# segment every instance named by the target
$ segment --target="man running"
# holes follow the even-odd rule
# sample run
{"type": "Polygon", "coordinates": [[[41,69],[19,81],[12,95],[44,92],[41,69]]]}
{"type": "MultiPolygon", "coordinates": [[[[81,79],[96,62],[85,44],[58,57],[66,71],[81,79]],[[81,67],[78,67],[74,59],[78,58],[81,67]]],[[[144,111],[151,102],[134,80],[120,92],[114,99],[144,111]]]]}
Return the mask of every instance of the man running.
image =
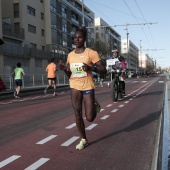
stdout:
{"type": "Polygon", "coordinates": [[[48,84],[44,91],[44,94],[47,94],[47,90],[51,87],[53,86],[54,90],[53,96],[56,96],[56,73],[57,69],[56,68],[55,60],[53,57],[51,60],[51,63],[47,65],[46,70],[47,72],[48,84]]]}

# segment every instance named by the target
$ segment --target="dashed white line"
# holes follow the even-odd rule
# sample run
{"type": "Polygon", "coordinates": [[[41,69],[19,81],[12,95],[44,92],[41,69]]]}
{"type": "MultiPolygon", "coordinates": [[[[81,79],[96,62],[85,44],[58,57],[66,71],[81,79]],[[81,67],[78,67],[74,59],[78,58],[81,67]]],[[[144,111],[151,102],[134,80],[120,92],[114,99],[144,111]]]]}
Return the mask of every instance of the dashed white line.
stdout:
{"type": "Polygon", "coordinates": [[[16,155],[14,155],[8,158],[3,161],[0,162],[0,168],[1,168],[12,162],[21,157],[22,156],[16,155]]]}
{"type": "Polygon", "coordinates": [[[115,109],[110,112],[115,112],[119,110],[117,109],[115,109]]]}
{"type": "Polygon", "coordinates": [[[104,111],[106,109],[101,109],[100,112],[104,111]]]}
{"type": "Polygon", "coordinates": [[[113,105],[111,104],[110,104],[105,107],[109,107],[113,105]]]}
{"type": "Polygon", "coordinates": [[[26,170],[35,170],[41,166],[48,161],[49,161],[49,158],[42,158],[40,159],[25,169],[26,170]]]}
{"type": "Polygon", "coordinates": [[[100,119],[104,120],[108,118],[110,115],[106,115],[101,118],[100,119]]]}
{"type": "Polygon", "coordinates": [[[50,136],[36,143],[37,144],[43,144],[49,141],[57,136],[58,135],[50,135],[50,136]]]}
{"type": "Polygon", "coordinates": [[[125,105],[120,105],[117,107],[123,107],[125,105]]]}
{"type": "Polygon", "coordinates": [[[66,129],[70,129],[76,126],[76,123],[74,123],[66,127],[66,129]]]}
{"type": "Polygon", "coordinates": [[[131,100],[133,100],[133,98],[128,99],[131,100]]]}
{"type": "Polygon", "coordinates": [[[124,103],[129,103],[129,101],[125,101],[124,103]]]}
{"type": "Polygon", "coordinates": [[[62,144],[60,145],[63,146],[68,146],[81,137],[75,136],[74,136],[62,144]]]}
{"type": "Polygon", "coordinates": [[[94,128],[94,127],[98,125],[96,124],[92,124],[86,128],[86,130],[90,130],[94,128]]]}

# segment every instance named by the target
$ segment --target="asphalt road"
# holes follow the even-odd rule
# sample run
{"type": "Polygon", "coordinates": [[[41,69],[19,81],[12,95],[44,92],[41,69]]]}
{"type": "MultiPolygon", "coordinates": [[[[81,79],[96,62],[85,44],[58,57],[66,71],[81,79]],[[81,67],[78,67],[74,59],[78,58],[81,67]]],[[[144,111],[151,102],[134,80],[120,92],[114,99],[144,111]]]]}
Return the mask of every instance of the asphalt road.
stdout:
{"type": "Polygon", "coordinates": [[[8,98],[0,101],[0,168],[6,170],[32,170],[36,169],[45,170],[93,170],[151,170],[157,157],[156,152],[157,148],[156,144],[157,134],[159,126],[159,119],[163,106],[165,79],[164,77],[153,77],[136,80],[134,79],[127,79],[126,84],[126,95],[124,99],[116,103],[113,103],[110,96],[110,90],[107,86],[107,81],[104,87],[96,87],[96,97],[101,105],[102,109],[95,121],[90,123],[85,120],[86,130],[89,142],[89,146],[83,150],[79,151],[75,149],[76,144],[80,141],[79,134],[75,125],[74,113],[71,104],[70,93],[69,89],[60,90],[57,97],[53,97],[51,93],[46,95],[38,93],[24,95],[19,99],[8,98]]]}

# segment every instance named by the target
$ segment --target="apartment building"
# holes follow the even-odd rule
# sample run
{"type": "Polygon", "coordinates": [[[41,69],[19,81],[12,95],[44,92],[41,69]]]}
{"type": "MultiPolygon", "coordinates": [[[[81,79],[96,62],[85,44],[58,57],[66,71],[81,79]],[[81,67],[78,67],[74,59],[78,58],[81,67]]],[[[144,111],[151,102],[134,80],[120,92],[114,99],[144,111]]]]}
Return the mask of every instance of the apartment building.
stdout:
{"type": "Polygon", "coordinates": [[[122,39],[121,44],[122,54],[123,54],[125,58],[127,63],[127,67],[131,69],[133,69],[137,71],[139,68],[139,61],[138,57],[139,51],[138,47],[131,41],[126,39],[122,39]]]}
{"type": "MultiPolygon", "coordinates": [[[[17,61],[21,61],[26,73],[29,74],[41,74],[45,73],[45,68],[48,63],[48,61],[51,57],[55,57],[57,62],[60,60],[66,61],[67,54],[74,48],[72,37],[76,29],[80,27],[84,24],[87,27],[94,27],[94,13],[79,0],[15,0],[1,0],[2,4],[1,6],[2,14],[2,35],[5,42],[3,49],[3,56],[4,74],[9,74],[14,67],[17,61]]],[[[94,31],[89,29],[88,34],[87,45],[94,41],[94,31]]]]}
{"type": "Polygon", "coordinates": [[[156,60],[152,58],[147,54],[143,52],[141,52],[139,59],[139,64],[141,69],[147,71],[156,71],[156,60]]]}
{"type": "Polygon", "coordinates": [[[99,41],[101,43],[101,47],[102,47],[106,48],[108,52],[107,55],[106,57],[105,55],[105,59],[106,59],[110,58],[111,54],[111,51],[114,49],[119,49],[117,50],[121,51],[121,38],[120,34],[119,34],[105,22],[102,18],[98,17],[99,18],[95,18],[95,41],[99,41]]]}

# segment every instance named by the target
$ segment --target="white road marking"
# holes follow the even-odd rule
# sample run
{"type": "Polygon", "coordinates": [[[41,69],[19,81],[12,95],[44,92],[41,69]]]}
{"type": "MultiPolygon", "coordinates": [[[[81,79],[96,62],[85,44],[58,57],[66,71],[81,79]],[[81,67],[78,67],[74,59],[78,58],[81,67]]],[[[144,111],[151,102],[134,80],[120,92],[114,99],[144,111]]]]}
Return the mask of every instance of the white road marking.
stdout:
{"type": "Polygon", "coordinates": [[[131,100],[133,100],[133,98],[128,99],[131,100]]]}
{"type": "Polygon", "coordinates": [[[50,136],[36,143],[37,144],[43,144],[47,142],[56,137],[58,136],[56,135],[50,135],[50,136]]]}
{"type": "Polygon", "coordinates": [[[110,112],[115,112],[119,110],[117,109],[115,109],[110,112]]]}
{"type": "Polygon", "coordinates": [[[25,169],[23,170],[35,170],[41,166],[48,161],[49,161],[49,158],[42,158],[40,159],[25,169]]]}
{"type": "Polygon", "coordinates": [[[109,107],[113,105],[111,104],[110,104],[105,107],[109,107]]]}
{"type": "Polygon", "coordinates": [[[86,130],[90,130],[94,128],[94,127],[98,125],[96,124],[92,124],[86,128],[86,130]]]}
{"type": "Polygon", "coordinates": [[[129,101],[125,101],[124,103],[129,103],[129,101]]]}
{"type": "Polygon", "coordinates": [[[110,115],[106,115],[101,118],[100,119],[104,120],[108,118],[110,115]]]}
{"type": "Polygon", "coordinates": [[[70,129],[76,126],[76,123],[74,123],[70,125],[65,128],[66,129],[70,129]]]}
{"type": "Polygon", "coordinates": [[[159,81],[159,83],[164,83],[164,81],[159,81]]]}
{"type": "Polygon", "coordinates": [[[22,156],[16,155],[14,155],[8,158],[3,161],[0,162],[0,168],[1,168],[12,162],[21,157],[22,156]]]}
{"type": "Polygon", "coordinates": [[[140,81],[143,83],[148,82],[146,81],[140,81]]]}
{"type": "Polygon", "coordinates": [[[60,145],[63,146],[68,146],[74,142],[81,137],[75,136],[74,136],[62,144],[60,145]]]}
{"type": "Polygon", "coordinates": [[[101,109],[100,112],[104,111],[106,109],[101,109]]]}
{"type": "Polygon", "coordinates": [[[125,105],[120,105],[117,107],[123,107],[125,105]]]}

